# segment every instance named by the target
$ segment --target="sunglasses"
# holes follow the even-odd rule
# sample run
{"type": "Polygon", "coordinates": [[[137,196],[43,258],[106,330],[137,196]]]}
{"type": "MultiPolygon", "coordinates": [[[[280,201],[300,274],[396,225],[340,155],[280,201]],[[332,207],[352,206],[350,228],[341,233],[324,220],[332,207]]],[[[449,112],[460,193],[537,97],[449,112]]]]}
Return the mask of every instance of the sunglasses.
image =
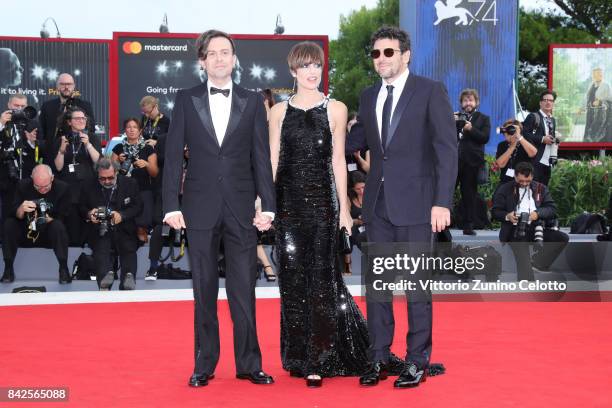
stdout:
{"type": "MultiPolygon", "coordinates": [[[[392,58],[396,51],[401,53],[401,50],[399,49],[385,48],[386,49],[382,50],[382,54],[386,57],[390,58],[391,56],[392,58]]],[[[372,59],[378,59],[381,55],[381,50],[377,49],[376,49],[370,51],[370,55],[372,59]]]]}

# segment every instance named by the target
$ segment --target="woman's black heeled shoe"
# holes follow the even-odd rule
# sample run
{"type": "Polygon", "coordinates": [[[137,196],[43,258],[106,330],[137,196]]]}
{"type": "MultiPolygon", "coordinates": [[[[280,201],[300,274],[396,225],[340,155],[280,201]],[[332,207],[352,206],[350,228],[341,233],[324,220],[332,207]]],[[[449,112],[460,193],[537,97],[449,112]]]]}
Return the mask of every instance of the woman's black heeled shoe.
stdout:
{"type": "Polygon", "coordinates": [[[275,282],[277,278],[275,274],[271,265],[263,266],[264,275],[267,282],[275,282]],[[272,274],[267,274],[266,271],[267,268],[269,268],[272,270],[272,274]]]}
{"type": "Polygon", "coordinates": [[[322,377],[319,376],[315,374],[312,374],[306,377],[306,383],[307,387],[313,388],[317,388],[322,386],[322,377]],[[311,377],[316,376],[315,379],[311,377]]]}

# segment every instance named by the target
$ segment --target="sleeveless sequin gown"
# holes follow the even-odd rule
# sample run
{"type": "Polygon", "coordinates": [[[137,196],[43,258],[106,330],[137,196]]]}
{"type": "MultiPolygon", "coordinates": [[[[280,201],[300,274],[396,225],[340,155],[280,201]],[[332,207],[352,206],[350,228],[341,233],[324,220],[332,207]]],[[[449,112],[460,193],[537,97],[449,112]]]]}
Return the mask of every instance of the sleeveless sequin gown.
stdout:
{"type": "Polygon", "coordinates": [[[369,343],[366,321],[347,289],[337,265],[339,208],[332,165],[332,136],[329,125],[327,107],[329,99],[325,98],[323,102],[307,111],[288,104],[281,130],[280,152],[276,178],[277,212],[275,221],[277,258],[279,262],[278,280],[281,297],[281,356],[284,369],[304,375],[318,374],[324,377],[361,375],[368,366],[367,350],[369,343]]]}

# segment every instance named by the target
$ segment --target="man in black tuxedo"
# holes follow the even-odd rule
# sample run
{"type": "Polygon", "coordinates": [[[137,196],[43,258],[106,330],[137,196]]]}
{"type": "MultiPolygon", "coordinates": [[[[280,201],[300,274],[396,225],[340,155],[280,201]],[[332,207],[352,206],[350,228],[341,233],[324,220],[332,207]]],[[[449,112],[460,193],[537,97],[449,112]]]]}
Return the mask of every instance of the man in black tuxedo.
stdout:
{"type": "MultiPolygon", "coordinates": [[[[404,242],[430,243],[433,232],[440,232],[450,224],[450,212],[457,172],[457,144],[453,113],[445,88],[441,83],[409,73],[410,41],[407,33],[395,27],[382,27],[371,36],[371,56],[376,70],[382,81],[364,90],[360,99],[359,122],[353,128],[347,142],[347,153],[369,148],[371,154],[371,166],[364,195],[363,214],[368,241],[377,243],[404,242]]],[[[424,379],[431,353],[432,335],[432,306],[429,300],[410,301],[408,310],[409,330],[407,340],[408,348],[405,367],[393,386],[400,388],[416,386],[424,379]]],[[[367,300],[368,327],[371,341],[370,356],[373,363],[371,370],[360,378],[361,385],[374,385],[386,377],[386,365],[389,359],[394,330],[393,303],[367,300]]]]}
{"type": "Polygon", "coordinates": [[[537,153],[533,160],[534,174],[534,180],[547,186],[551,176],[551,169],[556,157],[551,160],[551,153],[554,143],[559,143],[555,137],[556,123],[556,119],[552,116],[555,101],[557,96],[554,91],[547,89],[540,94],[540,110],[529,114],[523,123],[523,134],[537,149],[537,153]]]}
{"type": "Polygon", "coordinates": [[[166,145],[163,190],[164,221],[174,229],[187,228],[195,304],[195,369],[189,381],[190,386],[204,386],[212,379],[219,356],[219,334],[217,312],[218,275],[217,262],[220,240],[223,240],[226,258],[226,288],[234,329],[234,349],[237,378],[247,379],[256,384],[272,384],[274,379],[262,371],[261,354],[257,337],[255,315],[256,248],[257,242],[256,229],[265,230],[270,227],[275,211],[275,196],[272,176],[265,110],[261,96],[238,86],[230,79],[236,62],[235,46],[228,34],[213,29],[200,35],[196,43],[199,61],[208,76],[207,82],[192,88],[178,91],[166,145]],[[181,183],[184,146],[189,149],[190,161],[184,182],[181,208],[178,199],[181,183]],[[254,205],[257,194],[261,197],[263,212],[256,214],[254,205]]]}
{"type": "Polygon", "coordinates": [[[83,109],[87,116],[88,130],[95,133],[95,120],[93,110],[91,103],[86,100],[76,97],[78,93],[75,89],[75,83],[74,78],[69,74],[63,73],[58,76],[56,87],[60,97],[48,100],[41,105],[40,118],[40,125],[42,133],[42,139],[46,141],[49,146],[53,145],[57,136],[62,136],[61,121],[63,116],[66,111],[73,107],[79,107],[83,109]]]}
{"type": "Polygon", "coordinates": [[[136,180],[118,175],[119,164],[105,157],[101,157],[95,165],[97,177],[84,187],[80,205],[80,213],[90,224],[88,241],[92,247],[94,260],[97,268],[96,272],[97,280],[100,290],[110,290],[114,281],[114,272],[112,267],[115,253],[119,256],[121,269],[119,290],[135,290],[135,279],[137,267],[137,256],[138,242],[135,219],[142,211],[143,205],[136,180]]]}
{"type": "Polygon", "coordinates": [[[459,99],[461,106],[461,111],[454,114],[457,126],[459,167],[457,183],[460,185],[463,221],[463,235],[476,235],[473,226],[476,205],[478,170],[485,163],[484,154],[484,147],[489,140],[490,132],[490,120],[488,116],[477,110],[479,105],[479,95],[475,89],[466,89],[461,92],[459,99]]]}

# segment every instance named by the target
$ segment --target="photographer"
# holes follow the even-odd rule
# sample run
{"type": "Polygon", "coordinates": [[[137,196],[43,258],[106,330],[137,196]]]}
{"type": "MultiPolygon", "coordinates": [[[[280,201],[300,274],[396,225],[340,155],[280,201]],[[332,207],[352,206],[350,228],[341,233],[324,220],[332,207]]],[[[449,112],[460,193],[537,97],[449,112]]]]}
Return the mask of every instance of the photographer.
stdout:
{"type": "Polygon", "coordinates": [[[484,154],[484,147],[489,140],[491,126],[489,117],[477,110],[479,105],[479,95],[475,89],[466,89],[461,92],[459,99],[461,111],[455,113],[458,143],[458,152],[459,162],[457,182],[460,187],[463,218],[463,235],[476,235],[473,226],[475,215],[479,168],[485,163],[484,154]]]}
{"type": "Polygon", "coordinates": [[[157,163],[157,154],[154,148],[146,143],[142,135],[142,130],[140,127],[140,122],[135,118],[129,118],[124,121],[124,127],[126,138],[122,143],[115,146],[112,151],[112,160],[120,163],[120,173],[128,177],[132,177],[137,181],[141,199],[143,203],[143,210],[136,220],[138,238],[142,243],[146,243],[148,239],[148,232],[152,225],[154,197],[153,195],[154,179],[158,175],[159,171],[157,163]]]}
{"type": "MultiPolygon", "coordinates": [[[[558,242],[560,245],[546,245],[532,264],[539,269],[547,269],[563,249],[569,238],[565,233],[553,228],[546,228],[546,223],[554,220],[556,216],[556,207],[546,186],[533,180],[533,166],[525,161],[515,165],[515,182],[500,185],[493,197],[492,218],[502,222],[499,235],[500,242],[558,242]]],[[[527,244],[510,245],[516,257],[518,275],[519,279],[534,280],[534,275],[527,244]]]]}
{"type": "Polygon", "coordinates": [[[57,78],[56,90],[60,97],[45,101],[41,107],[40,116],[40,125],[42,133],[41,138],[51,145],[55,143],[56,139],[68,132],[69,130],[62,121],[63,116],[76,108],[80,108],[85,113],[88,118],[88,132],[95,133],[95,122],[93,109],[91,103],[83,99],[76,97],[81,94],[76,90],[74,78],[69,74],[63,73],[57,78]]]}
{"type": "MultiPolygon", "coordinates": [[[[27,97],[21,93],[9,96],[8,109],[0,114],[0,193],[2,200],[2,213],[8,212],[12,206],[17,183],[20,179],[29,178],[35,165],[41,163],[45,153],[44,144],[37,140],[38,132],[37,128],[38,124],[34,119],[37,114],[35,109],[27,106],[27,97]]],[[[6,218],[3,214],[2,221],[6,218]]]]}
{"type": "Polygon", "coordinates": [[[551,176],[551,168],[556,164],[558,147],[560,141],[555,132],[556,126],[556,119],[552,116],[555,101],[557,96],[555,92],[547,89],[540,94],[540,110],[529,114],[523,123],[523,134],[537,148],[537,153],[532,162],[534,166],[534,179],[547,186],[551,176]]]}
{"type": "Polygon", "coordinates": [[[158,139],[161,134],[167,134],[170,124],[170,119],[159,111],[159,100],[155,97],[147,95],[141,99],[140,104],[142,115],[140,122],[140,126],[142,130],[142,135],[147,144],[155,147],[158,139]]]}
{"type": "Polygon", "coordinates": [[[522,125],[519,120],[511,119],[505,122],[498,130],[504,137],[505,141],[499,143],[497,147],[496,156],[496,165],[501,169],[500,174],[500,185],[509,181],[515,181],[515,168],[518,163],[525,162],[531,162],[531,159],[537,154],[537,150],[522,134],[522,125]]]}
{"type": "Polygon", "coordinates": [[[135,286],[135,277],[137,269],[137,258],[136,253],[138,246],[134,219],[142,209],[136,180],[118,175],[119,164],[103,157],[96,164],[97,181],[93,181],[85,187],[81,207],[81,213],[90,223],[89,238],[93,251],[93,255],[97,268],[97,279],[100,290],[109,290],[114,282],[113,261],[113,252],[119,256],[121,268],[120,290],[133,290],[135,286]]]}
{"type": "Polygon", "coordinates": [[[26,243],[30,246],[41,246],[53,248],[59,264],[59,283],[69,283],[71,279],[67,265],[68,245],[68,235],[64,223],[65,219],[70,211],[70,192],[67,184],[59,180],[55,180],[51,168],[41,163],[34,168],[31,179],[27,179],[20,181],[15,195],[15,199],[11,216],[7,218],[4,224],[4,236],[11,238],[2,240],[2,245],[5,268],[4,273],[1,279],[3,283],[13,282],[15,278],[13,264],[18,248],[26,243]]]}
{"type": "Polygon", "coordinates": [[[70,131],[59,139],[54,150],[56,152],[54,160],[55,169],[59,173],[58,177],[69,184],[72,194],[73,209],[68,219],[67,224],[71,245],[76,246],[82,246],[84,238],[84,222],[78,213],[79,203],[82,187],[96,178],[93,166],[99,159],[101,150],[100,141],[95,134],[87,132],[86,127],[88,119],[84,110],[76,108],[68,114],[67,121],[70,131]]]}

